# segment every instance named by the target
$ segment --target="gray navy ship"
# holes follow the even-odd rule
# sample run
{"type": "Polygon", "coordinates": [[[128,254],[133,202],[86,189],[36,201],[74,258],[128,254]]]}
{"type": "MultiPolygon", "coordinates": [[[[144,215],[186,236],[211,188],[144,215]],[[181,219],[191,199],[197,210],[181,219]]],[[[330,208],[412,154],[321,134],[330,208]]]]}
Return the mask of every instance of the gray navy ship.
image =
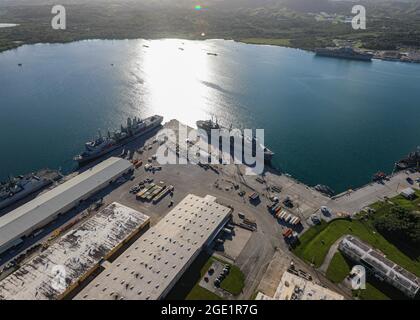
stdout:
{"type": "Polygon", "coordinates": [[[132,119],[128,117],[126,126],[121,125],[120,130],[111,132],[108,131],[107,135],[103,136],[99,131],[99,136],[95,140],[89,141],[85,143],[85,151],[79,155],[75,156],[73,160],[77,161],[80,165],[94,160],[112,151],[134,139],[139,137],[151,131],[161,125],[163,121],[163,116],[155,115],[144,119],[142,119],[135,117],[132,119]]]}
{"type": "Polygon", "coordinates": [[[0,209],[5,208],[13,204],[29,195],[41,190],[53,183],[53,181],[59,180],[61,178],[61,174],[59,172],[45,169],[38,172],[25,175],[21,175],[16,177],[10,177],[8,181],[0,183],[0,209]]]}
{"type": "MultiPolygon", "coordinates": [[[[255,137],[244,137],[244,134],[239,137],[242,139],[244,148],[251,146],[254,152],[257,147],[260,147],[264,153],[264,162],[270,163],[275,153],[260,143],[258,141],[255,137]]],[[[208,135],[209,140],[210,142],[211,132],[213,130],[227,130],[226,132],[232,131],[220,125],[219,125],[218,121],[208,120],[200,120],[196,122],[197,128],[205,131],[208,135]]],[[[230,134],[230,141],[233,141],[235,137],[230,134]]],[[[233,146],[232,142],[230,146],[233,146]]]]}
{"type": "Polygon", "coordinates": [[[341,47],[339,48],[320,48],[315,50],[316,55],[320,56],[347,59],[365,61],[371,61],[373,57],[373,54],[357,51],[350,47],[341,47]]]}
{"type": "Polygon", "coordinates": [[[418,146],[416,151],[410,152],[405,158],[398,161],[395,165],[397,170],[404,170],[412,168],[420,168],[420,146],[418,146]]]}

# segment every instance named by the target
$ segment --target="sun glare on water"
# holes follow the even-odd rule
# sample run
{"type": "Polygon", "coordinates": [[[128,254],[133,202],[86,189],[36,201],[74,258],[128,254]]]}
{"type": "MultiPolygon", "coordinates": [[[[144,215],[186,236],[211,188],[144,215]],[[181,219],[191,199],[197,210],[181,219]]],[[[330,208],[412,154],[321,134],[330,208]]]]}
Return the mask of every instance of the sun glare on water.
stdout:
{"type": "Polygon", "coordinates": [[[155,41],[148,47],[141,46],[138,50],[143,50],[143,70],[146,80],[144,84],[145,88],[148,92],[146,103],[150,109],[154,110],[158,113],[164,114],[168,116],[167,121],[174,118],[183,119],[189,124],[194,124],[196,119],[202,118],[205,113],[205,110],[209,110],[209,104],[212,98],[211,92],[209,88],[203,85],[202,81],[208,81],[212,76],[211,70],[212,60],[203,49],[202,45],[192,42],[184,42],[180,40],[164,40],[160,41],[155,41]]]}

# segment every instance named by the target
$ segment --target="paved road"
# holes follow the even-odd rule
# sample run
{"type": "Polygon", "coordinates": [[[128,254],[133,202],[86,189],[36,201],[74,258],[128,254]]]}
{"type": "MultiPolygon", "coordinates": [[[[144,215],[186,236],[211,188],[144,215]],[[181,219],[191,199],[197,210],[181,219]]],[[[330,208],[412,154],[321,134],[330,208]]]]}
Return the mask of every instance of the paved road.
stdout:
{"type": "Polygon", "coordinates": [[[345,236],[343,236],[334,242],[334,243],[330,248],[322,264],[317,270],[323,273],[326,274],[327,271],[331,261],[338,249],[339,244],[341,241],[345,236]]]}
{"type": "Polygon", "coordinates": [[[404,189],[409,187],[414,188],[418,188],[418,183],[412,185],[405,180],[409,177],[413,179],[414,181],[420,177],[420,173],[407,173],[403,171],[392,176],[388,181],[384,181],[383,183],[373,182],[359,189],[345,193],[331,200],[327,205],[334,210],[346,212],[350,214],[354,214],[373,203],[382,200],[386,197],[390,198],[396,196],[404,189]]]}

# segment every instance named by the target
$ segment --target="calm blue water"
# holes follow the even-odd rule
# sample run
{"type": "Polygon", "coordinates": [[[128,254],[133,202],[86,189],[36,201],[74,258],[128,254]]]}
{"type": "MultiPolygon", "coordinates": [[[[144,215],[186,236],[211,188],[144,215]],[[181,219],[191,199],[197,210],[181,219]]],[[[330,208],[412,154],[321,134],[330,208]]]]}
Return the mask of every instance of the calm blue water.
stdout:
{"type": "Polygon", "coordinates": [[[22,174],[42,167],[61,168],[66,171],[73,169],[72,157],[82,149],[85,141],[95,136],[99,128],[103,130],[116,128],[129,116],[148,116],[156,113],[164,115],[166,121],[176,118],[193,126],[198,119],[206,119],[215,114],[223,124],[249,128],[264,128],[266,133],[266,144],[276,152],[275,165],[308,184],[325,183],[339,192],[368,182],[372,174],[380,170],[391,171],[395,161],[420,144],[420,65],[378,61],[368,63],[316,57],[308,52],[280,47],[247,45],[230,41],[138,40],[106,41],[100,40],[51,45],[47,44],[27,46],[0,54],[0,179],[10,174],[22,174]],[[218,56],[209,56],[206,52],[217,52],[218,56]]]}

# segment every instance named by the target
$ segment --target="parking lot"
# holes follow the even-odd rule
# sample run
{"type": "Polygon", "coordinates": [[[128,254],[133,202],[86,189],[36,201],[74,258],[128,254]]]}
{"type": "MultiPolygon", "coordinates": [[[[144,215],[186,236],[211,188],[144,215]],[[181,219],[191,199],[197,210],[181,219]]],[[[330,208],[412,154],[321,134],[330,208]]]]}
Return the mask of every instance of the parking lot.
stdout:
{"type": "Polygon", "coordinates": [[[231,298],[231,294],[220,288],[220,284],[229,271],[226,268],[226,264],[216,260],[215,259],[207,272],[200,281],[199,285],[209,291],[214,293],[220,297],[227,299],[231,298]]]}

